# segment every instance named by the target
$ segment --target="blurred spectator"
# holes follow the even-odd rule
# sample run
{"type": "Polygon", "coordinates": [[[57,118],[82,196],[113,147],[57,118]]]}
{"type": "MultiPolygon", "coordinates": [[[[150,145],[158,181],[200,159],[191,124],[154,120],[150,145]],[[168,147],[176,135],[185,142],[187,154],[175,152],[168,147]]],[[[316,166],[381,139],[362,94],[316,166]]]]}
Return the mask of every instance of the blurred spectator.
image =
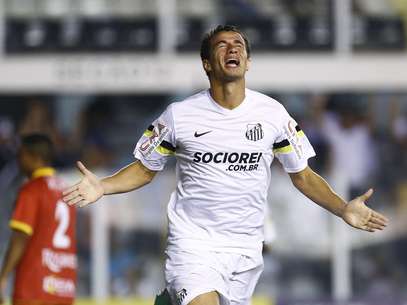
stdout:
{"type": "Polygon", "coordinates": [[[26,110],[25,115],[22,120],[19,127],[19,133],[22,135],[33,133],[42,133],[50,136],[54,141],[58,139],[57,131],[55,127],[54,121],[50,109],[50,104],[44,101],[35,99],[29,101],[26,110]]]}
{"type": "Polygon", "coordinates": [[[330,161],[330,153],[329,144],[322,127],[326,110],[326,102],[327,104],[326,96],[321,94],[312,96],[310,100],[306,102],[302,101],[302,103],[306,103],[306,106],[303,112],[306,116],[301,120],[300,124],[305,131],[316,152],[317,157],[309,160],[311,167],[324,176],[327,174],[328,169],[330,161]]]}
{"type": "Polygon", "coordinates": [[[19,172],[16,160],[16,141],[14,123],[7,117],[0,117],[0,195],[1,193],[0,202],[0,262],[4,254],[11,233],[8,227],[8,220],[10,219],[17,193],[18,189],[22,183],[23,177],[19,172]]]}
{"type": "Polygon", "coordinates": [[[1,193],[0,202],[0,262],[5,253],[6,248],[11,232],[8,226],[8,222],[11,217],[18,191],[24,179],[22,174],[19,172],[17,163],[14,158],[6,164],[0,171],[0,195],[1,193]]]}
{"type": "Polygon", "coordinates": [[[24,135],[34,133],[40,133],[49,136],[54,144],[56,154],[57,158],[55,160],[56,163],[59,163],[59,158],[63,155],[65,144],[69,145],[69,143],[65,143],[66,139],[63,138],[59,131],[55,123],[54,117],[54,113],[52,111],[52,104],[51,102],[39,99],[30,99],[27,105],[25,114],[19,125],[19,134],[24,135]]]}
{"type": "Polygon", "coordinates": [[[344,180],[349,189],[348,198],[358,196],[367,190],[371,185],[375,176],[376,171],[377,157],[371,129],[370,111],[366,104],[354,95],[344,94],[340,94],[327,97],[325,113],[322,113],[321,124],[321,130],[329,144],[330,156],[330,163],[329,167],[330,173],[344,180]]]}
{"type": "MultiPolygon", "coordinates": [[[[393,184],[398,212],[402,215],[407,215],[407,158],[404,156],[407,156],[407,109],[402,108],[403,103],[400,98],[395,98],[389,103],[390,113],[390,132],[392,141],[392,156],[393,165],[392,170],[393,180],[393,184]]],[[[407,234],[407,226],[404,226],[404,228],[407,234]]]]}
{"type": "Polygon", "coordinates": [[[112,125],[114,117],[114,113],[112,104],[102,98],[97,98],[94,102],[90,103],[85,109],[81,115],[80,121],[78,125],[75,138],[76,145],[81,148],[81,158],[86,165],[93,169],[104,168],[110,164],[113,158],[108,134],[107,133],[106,124],[112,125]]]}
{"type": "Polygon", "coordinates": [[[390,124],[391,128],[391,134],[394,140],[403,150],[407,150],[407,112],[402,109],[401,105],[401,101],[398,99],[394,99],[390,104],[391,120],[390,124]]]}
{"type": "Polygon", "coordinates": [[[0,169],[14,156],[15,152],[15,146],[14,125],[12,121],[7,117],[0,117],[0,169]]]}
{"type": "Polygon", "coordinates": [[[54,104],[53,100],[43,99],[32,99],[27,102],[26,111],[19,125],[19,134],[22,135],[33,133],[40,133],[48,135],[50,137],[54,144],[56,156],[54,160],[54,165],[59,168],[69,166],[79,158],[79,152],[82,145],[82,140],[77,141],[74,135],[63,135],[55,122],[56,117],[54,111],[54,104]]]}

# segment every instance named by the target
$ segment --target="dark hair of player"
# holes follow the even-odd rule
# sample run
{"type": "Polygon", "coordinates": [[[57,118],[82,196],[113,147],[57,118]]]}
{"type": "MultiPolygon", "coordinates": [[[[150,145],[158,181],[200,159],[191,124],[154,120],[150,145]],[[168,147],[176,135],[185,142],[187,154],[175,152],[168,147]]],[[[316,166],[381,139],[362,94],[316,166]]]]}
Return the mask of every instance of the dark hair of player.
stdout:
{"type": "Polygon", "coordinates": [[[46,163],[49,164],[53,161],[54,153],[54,149],[53,144],[51,140],[47,135],[38,133],[31,134],[25,135],[21,137],[21,146],[25,148],[28,152],[40,158],[46,163]]]}
{"type": "Polygon", "coordinates": [[[209,60],[210,55],[211,41],[214,36],[221,32],[235,32],[241,35],[244,40],[247,54],[248,58],[250,58],[251,49],[250,44],[246,35],[235,26],[229,25],[218,25],[216,28],[206,33],[203,38],[201,44],[200,55],[202,60],[206,59],[209,60]]]}

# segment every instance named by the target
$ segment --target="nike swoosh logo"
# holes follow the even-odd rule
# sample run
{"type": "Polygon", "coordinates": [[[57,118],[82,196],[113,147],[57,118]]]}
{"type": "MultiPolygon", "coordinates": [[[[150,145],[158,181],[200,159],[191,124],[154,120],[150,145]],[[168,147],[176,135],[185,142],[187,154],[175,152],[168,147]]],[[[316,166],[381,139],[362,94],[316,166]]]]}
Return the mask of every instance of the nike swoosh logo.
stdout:
{"type": "Polygon", "coordinates": [[[208,131],[201,133],[195,132],[194,136],[196,137],[200,137],[213,131],[211,130],[209,131],[208,131]]]}

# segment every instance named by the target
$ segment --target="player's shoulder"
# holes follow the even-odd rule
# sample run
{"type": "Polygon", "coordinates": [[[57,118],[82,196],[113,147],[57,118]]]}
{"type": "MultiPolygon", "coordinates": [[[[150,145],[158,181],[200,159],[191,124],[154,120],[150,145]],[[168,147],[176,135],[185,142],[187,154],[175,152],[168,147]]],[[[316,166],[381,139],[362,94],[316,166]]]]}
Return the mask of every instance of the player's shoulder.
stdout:
{"type": "Polygon", "coordinates": [[[27,181],[22,185],[22,189],[30,189],[38,187],[38,186],[43,184],[44,182],[42,177],[38,177],[40,178],[31,179],[27,181]]]}
{"type": "Polygon", "coordinates": [[[257,103],[260,106],[270,109],[271,111],[278,112],[286,112],[285,108],[284,107],[278,100],[260,92],[250,89],[246,88],[246,96],[250,98],[253,102],[257,103]]]}
{"type": "Polygon", "coordinates": [[[41,192],[42,186],[44,183],[43,179],[39,178],[35,178],[37,179],[31,179],[27,181],[22,185],[20,189],[20,193],[27,193],[32,194],[36,193],[41,192]]]}

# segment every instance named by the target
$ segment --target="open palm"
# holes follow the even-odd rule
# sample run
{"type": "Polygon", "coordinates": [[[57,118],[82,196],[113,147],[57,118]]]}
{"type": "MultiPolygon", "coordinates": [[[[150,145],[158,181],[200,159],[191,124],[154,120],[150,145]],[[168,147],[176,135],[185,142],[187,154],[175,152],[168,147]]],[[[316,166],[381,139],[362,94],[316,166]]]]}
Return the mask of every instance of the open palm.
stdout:
{"type": "Polygon", "coordinates": [[[104,192],[101,182],[98,177],[86,168],[82,163],[78,161],[77,166],[83,175],[81,181],[63,192],[63,201],[70,205],[74,205],[76,206],[83,207],[87,205],[96,201],[103,196],[104,192]]]}
{"type": "Polygon", "coordinates": [[[346,206],[342,216],[345,222],[354,227],[363,230],[370,232],[374,232],[377,230],[383,230],[386,226],[388,221],[386,217],[370,208],[366,206],[365,201],[373,194],[373,190],[369,189],[366,193],[350,201],[346,206]]]}

